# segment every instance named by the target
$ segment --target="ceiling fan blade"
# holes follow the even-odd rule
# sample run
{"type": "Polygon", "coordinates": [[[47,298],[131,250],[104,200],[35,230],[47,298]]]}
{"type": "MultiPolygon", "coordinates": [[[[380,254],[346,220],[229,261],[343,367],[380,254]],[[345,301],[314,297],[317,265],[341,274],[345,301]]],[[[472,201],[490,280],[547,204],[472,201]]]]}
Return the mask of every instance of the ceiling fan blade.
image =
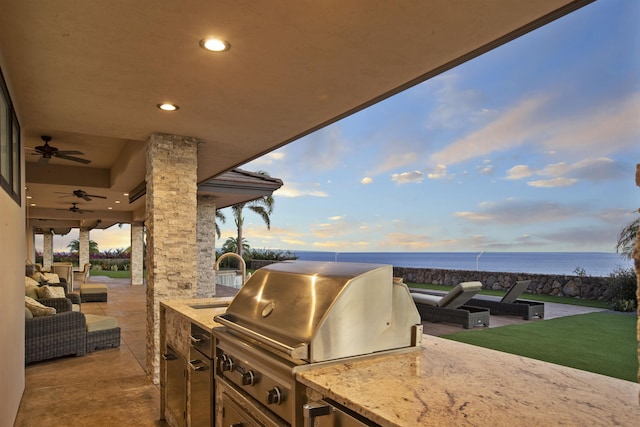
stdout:
{"type": "Polygon", "coordinates": [[[104,199],[108,199],[107,198],[106,196],[96,195],[92,195],[88,194],[87,196],[92,197],[104,199]]]}
{"type": "Polygon", "coordinates": [[[56,154],[53,156],[63,159],[78,162],[85,164],[87,164],[91,162],[91,160],[84,159],[82,158],[64,155],[56,154]]]}
{"type": "Polygon", "coordinates": [[[64,155],[62,156],[71,155],[84,155],[84,153],[80,151],[74,150],[58,150],[56,153],[57,156],[64,155]]]}
{"type": "Polygon", "coordinates": [[[90,196],[89,198],[89,195],[86,195],[82,197],[85,201],[90,201],[92,200],[90,196]]]}

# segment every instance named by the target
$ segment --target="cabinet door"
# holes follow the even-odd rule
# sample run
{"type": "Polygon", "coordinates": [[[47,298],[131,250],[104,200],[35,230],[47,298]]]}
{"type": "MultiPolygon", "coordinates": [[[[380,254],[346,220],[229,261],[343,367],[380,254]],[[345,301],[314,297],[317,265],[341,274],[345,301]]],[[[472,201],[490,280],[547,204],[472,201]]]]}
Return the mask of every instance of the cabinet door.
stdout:
{"type": "Polygon", "coordinates": [[[169,346],[167,346],[167,351],[163,356],[165,363],[166,375],[165,398],[166,411],[170,412],[174,420],[178,423],[178,427],[186,427],[186,413],[187,379],[186,377],[187,369],[186,359],[176,352],[169,346]]]}
{"type": "Polygon", "coordinates": [[[211,427],[214,406],[213,397],[213,368],[210,361],[206,356],[192,347],[190,351],[189,370],[189,384],[190,388],[189,399],[189,411],[190,427],[211,427]]]}

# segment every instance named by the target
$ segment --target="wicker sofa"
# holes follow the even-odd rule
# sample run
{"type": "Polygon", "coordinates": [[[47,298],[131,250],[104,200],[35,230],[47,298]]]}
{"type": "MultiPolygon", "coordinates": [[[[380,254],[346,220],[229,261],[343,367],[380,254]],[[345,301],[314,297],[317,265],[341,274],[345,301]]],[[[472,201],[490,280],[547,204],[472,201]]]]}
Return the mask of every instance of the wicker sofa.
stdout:
{"type": "Polygon", "coordinates": [[[38,301],[44,305],[56,308],[56,314],[52,315],[29,318],[25,319],[25,364],[68,355],[80,356],[86,354],[86,340],[87,332],[85,314],[72,311],[72,301],[66,298],[55,298],[53,299],[42,299],[38,301]]]}

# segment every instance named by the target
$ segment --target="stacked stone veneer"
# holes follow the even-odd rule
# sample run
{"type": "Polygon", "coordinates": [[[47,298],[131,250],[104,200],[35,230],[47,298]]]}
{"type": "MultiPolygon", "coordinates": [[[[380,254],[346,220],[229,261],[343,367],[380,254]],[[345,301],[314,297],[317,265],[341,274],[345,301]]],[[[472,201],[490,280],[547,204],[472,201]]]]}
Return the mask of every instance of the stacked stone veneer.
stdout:
{"type": "Polygon", "coordinates": [[[214,196],[198,195],[197,200],[197,283],[196,298],[202,298],[215,296],[215,287],[216,279],[214,270],[215,262],[215,235],[216,205],[214,196]]]}
{"type": "Polygon", "coordinates": [[[600,300],[608,298],[608,278],[584,276],[548,275],[535,274],[476,271],[394,267],[394,276],[403,278],[405,282],[454,286],[461,282],[472,281],[480,281],[485,289],[500,290],[505,290],[518,280],[532,280],[526,292],[537,294],[571,297],[576,297],[587,299],[600,300]]]}
{"type": "Polygon", "coordinates": [[[144,228],[143,223],[135,222],[131,224],[130,232],[131,238],[131,256],[130,260],[131,280],[131,285],[144,285],[144,228]]]}
{"type": "Polygon", "coordinates": [[[49,269],[52,265],[53,261],[53,234],[50,232],[43,232],[43,263],[42,267],[45,269],[49,269]]]}
{"type": "Polygon", "coordinates": [[[164,300],[193,298],[196,285],[196,222],[197,200],[197,139],[190,137],[153,133],[147,143],[146,162],[147,167],[146,178],[147,274],[147,373],[155,383],[159,384],[160,356],[160,302],[164,300]]]}

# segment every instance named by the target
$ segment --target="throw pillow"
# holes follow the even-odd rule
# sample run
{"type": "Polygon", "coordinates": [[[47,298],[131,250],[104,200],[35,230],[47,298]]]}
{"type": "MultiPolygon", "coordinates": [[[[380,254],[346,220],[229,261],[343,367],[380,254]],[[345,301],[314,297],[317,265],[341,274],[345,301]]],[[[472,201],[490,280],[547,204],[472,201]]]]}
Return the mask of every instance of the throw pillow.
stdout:
{"type": "Polygon", "coordinates": [[[37,291],[39,299],[46,298],[65,298],[65,294],[63,288],[59,286],[51,286],[45,285],[38,288],[37,291]]]}
{"type": "Polygon", "coordinates": [[[50,315],[55,314],[56,312],[55,308],[45,306],[32,298],[25,296],[25,307],[30,310],[34,317],[50,315]]]}
{"type": "Polygon", "coordinates": [[[42,273],[42,275],[44,279],[47,283],[60,283],[59,275],[54,273],[42,273]]]}
{"type": "Polygon", "coordinates": [[[29,309],[25,306],[25,320],[33,319],[33,315],[29,309]]]}
{"type": "Polygon", "coordinates": [[[36,271],[31,277],[33,280],[37,282],[41,282],[46,281],[42,272],[36,271]]]}
{"type": "Polygon", "coordinates": [[[25,276],[25,295],[35,299],[39,298],[39,296],[37,292],[37,290],[39,286],[38,282],[29,277],[25,276]]]}

